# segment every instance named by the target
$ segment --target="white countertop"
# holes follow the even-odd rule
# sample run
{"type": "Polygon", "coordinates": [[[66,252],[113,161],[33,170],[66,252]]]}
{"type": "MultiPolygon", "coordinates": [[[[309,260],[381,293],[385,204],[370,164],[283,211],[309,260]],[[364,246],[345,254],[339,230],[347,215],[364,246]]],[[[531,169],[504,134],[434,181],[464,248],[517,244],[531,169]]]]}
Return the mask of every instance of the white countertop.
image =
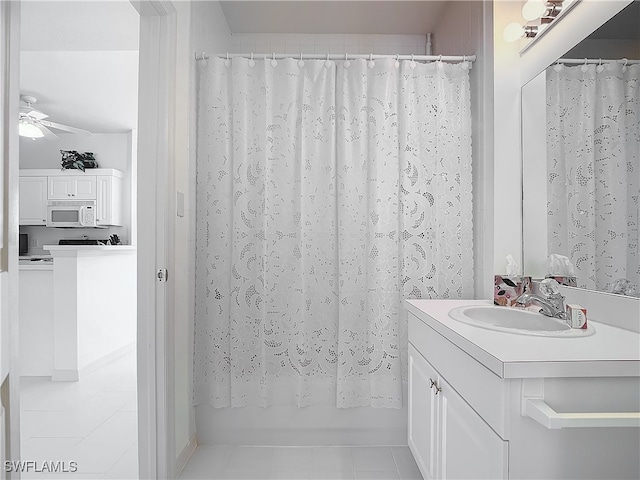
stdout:
{"type": "Polygon", "coordinates": [[[41,248],[50,252],[54,258],[57,257],[70,257],[93,256],[121,254],[131,254],[136,252],[137,247],[130,245],[45,245],[41,248]]]}
{"type": "Polygon", "coordinates": [[[490,305],[491,301],[469,300],[406,300],[408,310],[429,326],[502,378],[579,377],[606,376],[640,376],[640,334],[605,324],[589,318],[589,324],[595,327],[596,332],[593,336],[563,338],[541,337],[500,332],[473,326],[451,319],[447,313],[453,308],[468,305],[490,305]]]}

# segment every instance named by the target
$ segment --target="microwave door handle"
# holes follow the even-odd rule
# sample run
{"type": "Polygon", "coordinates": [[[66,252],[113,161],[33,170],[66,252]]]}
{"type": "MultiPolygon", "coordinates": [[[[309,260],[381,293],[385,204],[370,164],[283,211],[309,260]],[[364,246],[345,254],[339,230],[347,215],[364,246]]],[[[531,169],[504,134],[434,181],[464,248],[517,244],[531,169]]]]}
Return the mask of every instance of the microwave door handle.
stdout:
{"type": "Polygon", "coordinates": [[[86,210],[86,206],[81,206],[79,210],[79,225],[82,226],[86,226],[84,222],[86,215],[85,216],[86,210]]]}

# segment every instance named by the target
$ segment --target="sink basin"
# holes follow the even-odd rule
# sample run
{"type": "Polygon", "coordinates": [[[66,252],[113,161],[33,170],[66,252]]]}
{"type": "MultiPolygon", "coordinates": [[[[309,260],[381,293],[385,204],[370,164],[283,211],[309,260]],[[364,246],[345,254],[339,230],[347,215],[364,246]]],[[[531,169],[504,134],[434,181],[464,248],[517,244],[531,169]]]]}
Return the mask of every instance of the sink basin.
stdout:
{"type": "Polygon", "coordinates": [[[582,337],[589,336],[595,333],[594,325],[588,324],[588,329],[573,329],[563,320],[545,316],[539,313],[516,308],[490,305],[476,305],[459,307],[451,310],[448,315],[453,319],[464,323],[483,328],[516,334],[555,337],[582,337]]]}

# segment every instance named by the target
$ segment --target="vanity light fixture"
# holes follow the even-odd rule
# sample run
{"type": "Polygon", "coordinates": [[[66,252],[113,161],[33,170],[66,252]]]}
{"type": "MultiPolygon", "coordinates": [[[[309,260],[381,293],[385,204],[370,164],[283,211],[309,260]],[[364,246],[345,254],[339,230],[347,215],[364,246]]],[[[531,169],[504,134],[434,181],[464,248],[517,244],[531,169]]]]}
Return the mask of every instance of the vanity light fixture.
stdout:
{"type": "Polygon", "coordinates": [[[516,22],[508,24],[503,33],[503,37],[506,41],[511,43],[516,41],[523,37],[528,38],[532,38],[536,36],[539,31],[539,27],[536,25],[522,25],[516,22]]]}
{"type": "Polygon", "coordinates": [[[563,0],[528,0],[522,8],[522,17],[528,21],[534,21],[540,18],[542,23],[550,23],[559,14],[562,9],[563,0]]]}
{"type": "Polygon", "coordinates": [[[512,43],[523,37],[528,38],[533,38],[537,35],[549,24],[557,17],[562,10],[564,0],[528,0],[524,5],[522,9],[522,15],[524,19],[530,22],[539,20],[539,25],[528,25],[530,24],[521,25],[516,22],[510,24],[504,29],[503,36],[506,41],[512,43]]]}
{"type": "Polygon", "coordinates": [[[528,21],[532,21],[542,17],[545,13],[547,9],[545,0],[528,0],[522,8],[522,16],[528,21]]]}

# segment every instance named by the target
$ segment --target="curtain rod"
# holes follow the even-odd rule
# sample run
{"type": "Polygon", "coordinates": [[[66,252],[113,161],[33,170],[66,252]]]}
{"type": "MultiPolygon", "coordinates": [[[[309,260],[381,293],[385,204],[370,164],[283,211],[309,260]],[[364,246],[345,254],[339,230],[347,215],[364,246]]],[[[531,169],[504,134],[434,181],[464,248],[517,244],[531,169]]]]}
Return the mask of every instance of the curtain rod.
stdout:
{"type": "Polygon", "coordinates": [[[567,64],[573,64],[578,65],[587,63],[587,64],[610,63],[615,62],[625,64],[640,64],[640,60],[629,60],[625,58],[619,59],[607,59],[601,58],[593,59],[585,58],[581,59],[561,58],[554,62],[554,64],[560,63],[567,64]]]}
{"type": "Polygon", "coordinates": [[[195,57],[196,61],[208,59],[212,57],[231,58],[240,57],[260,59],[284,59],[289,58],[305,60],[318,59],[329,60],[364,59],[371,60],[389,58],[400,60],[431,61],[456,62],[475,62],[476,55],[461,56],[431,55],[393,55],[371,54],[277,54],[273,53],[269,54],[239,53],[211,54],[203,53],[195,53],[195,57]]]}

